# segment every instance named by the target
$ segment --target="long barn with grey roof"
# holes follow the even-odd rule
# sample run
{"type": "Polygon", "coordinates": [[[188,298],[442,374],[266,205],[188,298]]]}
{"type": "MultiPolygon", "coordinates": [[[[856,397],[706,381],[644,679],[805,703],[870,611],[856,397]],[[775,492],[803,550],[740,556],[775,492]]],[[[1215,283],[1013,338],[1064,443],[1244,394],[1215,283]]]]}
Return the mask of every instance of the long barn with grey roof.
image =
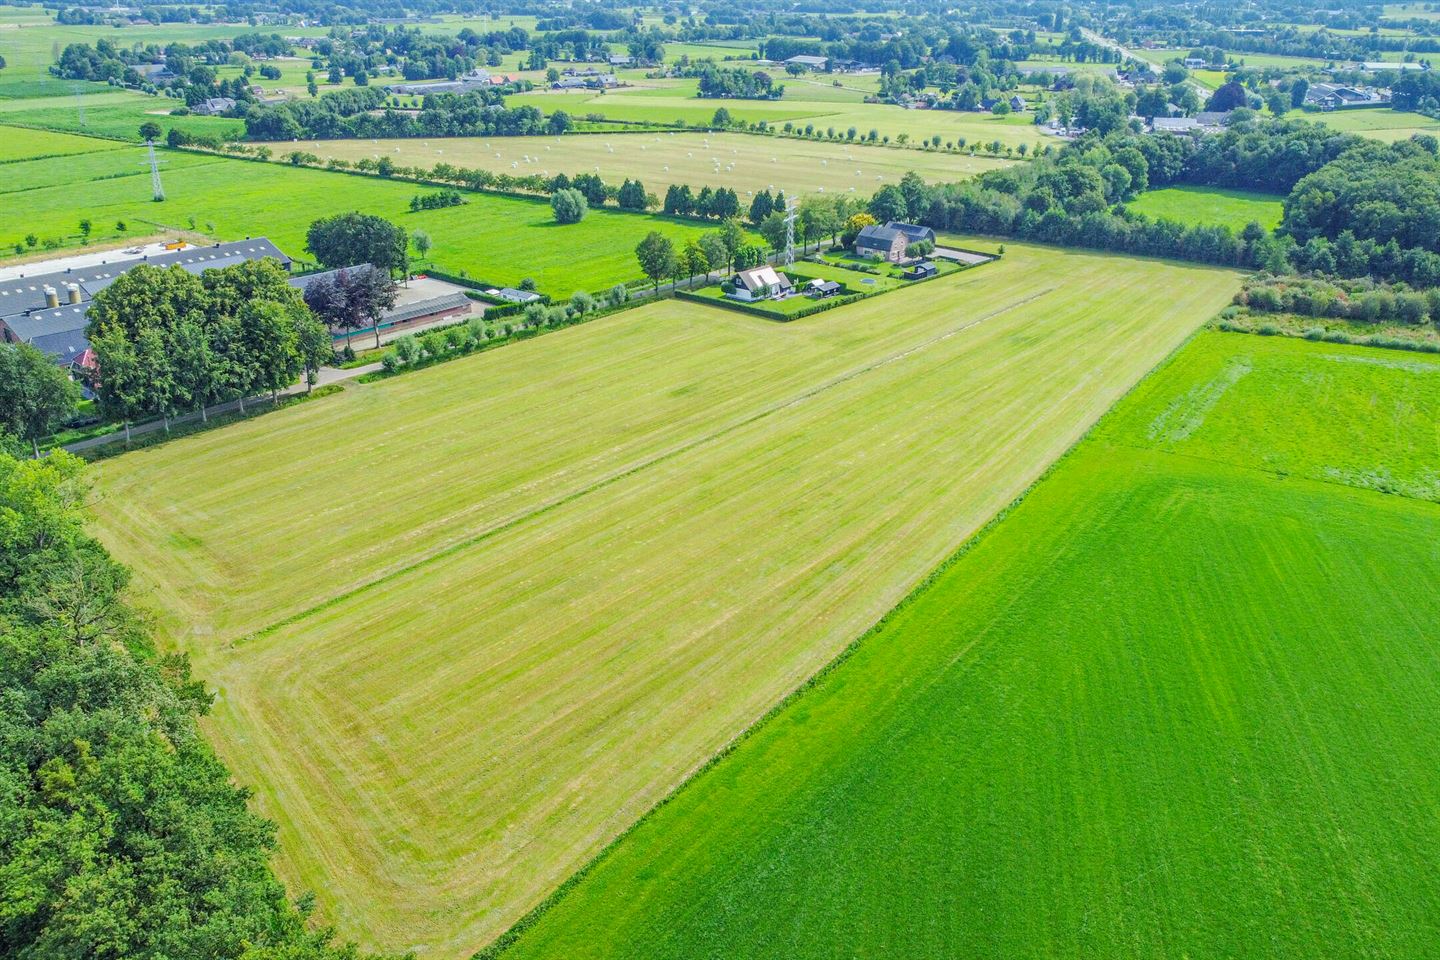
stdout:
{"type": "Polygon", "coordinates": [[[27,342],[48,353],[60,364],[72,365],[87,351],[89,346],[84,334],[89,303],[100,292],[126,272],[138,266],[178,267],[197,274],[209,269],[226,267],[268,257],[278,260],[288,271],[293,261],[266,238],[248,239],[223,243],[66,270],[46,272],[0,282],[0,342],[27,342]]]}

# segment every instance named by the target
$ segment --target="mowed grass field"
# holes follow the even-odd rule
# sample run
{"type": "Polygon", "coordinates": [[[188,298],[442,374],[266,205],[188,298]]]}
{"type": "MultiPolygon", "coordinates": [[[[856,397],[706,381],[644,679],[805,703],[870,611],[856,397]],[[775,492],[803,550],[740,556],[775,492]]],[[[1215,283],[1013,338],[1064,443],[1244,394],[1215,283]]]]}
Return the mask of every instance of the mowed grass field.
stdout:
{"type": "Polygon", "coordinates": [[[862,632],[1061,453],[1139,377],[1232,296],[1235,273],[1010,244],[1003,261],[784,325],[687,302],[667,301],[227,428],[103,462],[96,469],[100,536],[130,565],[172,648],[188,651],[220,696],[209,727],[222,754],[280,828],[285,879],[318,894],[322,916],[369,945],[423,947],[427,956],[463,957],[505,929],[742,730],[862,632]]]}
{"type": "Polygon", "coordinates": [[[1440,658],[1433,642],[1440,601],[1427,586],[1440,572],[1440,504],[1353,487],[1354,473],[1439,476],[1440,364],[1408,354],[1207,332],[1147,381],[1015,509],[862,642],[852,655],[631,832],[504,953],[506,960],[539,958],[1126,957],[1433,957],[1440,953],[1436,741],[1440,736],[1440,658]]]}
{"type": "MultiPolygon", "coordinates": [[[[546,114],[562,109],[581,119],[593,113],[614,120],[672,123],[678,120],[691,124],[709,124],[717,108],[724,107],[735,119],[751,122],[765,121],[776,127],[789,120],[803,129],[808,124],[823,132],[833,127],[842,136],[852,125],[863,138],[872,129],[894,141],[903,132],[915,143],[939,134],[944,142],[964,138],[967,143],[988,143],[995,139],[1014,148],[1026,143],[1031,149],[1049,144],[1060,146],[1060,141],[1043,133],[1028,113],[1004,116],[948,110],[909,110],[893,105],[863,103],[864,90],[826,88],[784,77],[786,89],[783,99],[769,101],[712,99],[687,96],[682,89],[647,88],[623,89],[601,94],[539,91],[507,98],[508,105],[533,105],[546,114]]],[[[841,77],[842,83],[855,83],[866,79],[841,77]]]]}
{"type": "Polygon", "coordinates": [[[1288,116],[1315,120],[1340,131],[1389,142],[1407,139],[1417,132],[1440,136],[1440,122],[1420,114],[1383,108],[1367,109],[1337,111],[1316,115],[1291,112],[1288,116]]]}
{"type": "Polygon", "coordinates": [[[269,144],[278,157],[299,148],[324,158],[337,157],[350,161],[388,155],[396,164],[429,168],[440,162],[519,175],[598,172],[607,183],[619,183],[628,178],[639,178],[650,192],[662,197],[670,184],[735,188],[743,200],[757,191],[780,188],[790,195],[820,192],[870,194],[886,183],[896,183],[911,169],[930,182],[953,182],[1008,164],[1005,160],[874,146],[777,139],[738,134],[654,133],[412,140],[309,141],[269,144]]]}
{"type": "Polygon", "coordinates": [[[1278,226],[1283,216],[1283,197],[1251,191],[1191,186],[1178,186],[1147,191],[1126,205],[1129,209],[1156,219],[1168,219],[1187,224],[1224,225],[1238,234],[1251,222],[1257,222],[1269,231],[1278,226]]]}
{"type": "MultiPolygon", "coordinates": [[[[115,223],[124,220],[130,236],[166,229],[202,231],[224,240],[266,235],[293,258],[305,259],[304,235],[310,223],[323,216],[353,210],[381,215],[410,231],[423,228],[434,240],[429,260],[438,267],[498,285],[517,285],[525,276],[535,279],[540,290],[562,298],[579,289],[599,291],[642,276],[633,248],[650,230],[659,230],[678,244],[708,228],[701,222],[596,209],[577,225],[556,225],[548,201],[468,192],[464,206],[417,212],[408,210],[411,197],[437,189],[382,179],[162,149],[162,176],[167,200],[154,203],[144,148],[95,139],[69,138],[59,142],[58,149],[81,149],[85,141],[95,146],[94,152],[0,165],[10,179],[0,182],[0,251],[9,251],[29,233],[68,245],[80,243],[79,220],[89,218],[95,226],[94,242],[116,236],[115,223]]],[[[35,132],[0,127],[0,139],[30,143],[35,132]]],[[[41,152],[57,150],[56,142],[49,139],[33,148],[41,152]]]]}

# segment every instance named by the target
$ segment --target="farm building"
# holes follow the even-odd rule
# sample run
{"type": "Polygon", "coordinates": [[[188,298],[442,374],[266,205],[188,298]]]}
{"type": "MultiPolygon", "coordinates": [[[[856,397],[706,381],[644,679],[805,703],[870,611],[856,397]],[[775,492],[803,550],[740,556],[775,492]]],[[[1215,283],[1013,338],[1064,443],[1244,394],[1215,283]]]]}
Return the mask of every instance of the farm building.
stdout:
{"type": "Polygon", "coordinates": [[[902,278],[906,280],[918,280],[931,278],[937,275],[938,269],[934,263],[929,261],[923,261],[914,264],[902,274],[902,278]]]}
{"type": "MultiPolygon", "coordinates": [[[[379,318],[378,327],[381,334],[421,328],[442,322],[461,320],[472,312],[473,301],[457,288],[437,280],[422,278],[400,291],[395,305],[379,318]]],[[[363,264],[291,278],[289,284],[304,293],[310,285],[318,280],[336,277],[340,274],[376,268],[363,264]]],[[[329,329],[334,340],[352,335],[357,328],[343,329],[333,326],[329,329]]]]}
{"type": "Polygon", "coordinates": [[[791,279],[768,264],[738,272],[730,279],[734,290],[728,295],[738,300],[749,301],[765,299],[781,299],[793,293],[794,287],[791,279]]]}
{"type": "Polygon", "coordinates": [[[787,65],[795,65],[808,70],[821,71],[825,70],[829,59],[823,56],[803,55],[796,55],[782,61],[787,65]]]}
{"type": "Polygon", "coordinates": [[[137,266],[180,267],[192,274],[268,257],[278,260],[285,269],[290,269],[291,259],[266,239],[260,238],[179,250],[0,281],[0,342],[29,342],[48,353],[61,365],[72,366],[90,349],[85,334],[87,309],[93,297],[124,273],[137,266]]]}
{"type": "Polygon", "coordinates": [[[532,291],[525,291],[507,287],[507,288],[485,290],[486,294],[512,303],[527,304],[540,301],[542,296],[532,291]]]}
{"type": "Polygon", "coordinates": [[[810,281],[806,286],[806,293],[818,299],[824,299],[837,294],[842,290],[841,285],[835,281],[819,279],[818,278],[810,281]]]}

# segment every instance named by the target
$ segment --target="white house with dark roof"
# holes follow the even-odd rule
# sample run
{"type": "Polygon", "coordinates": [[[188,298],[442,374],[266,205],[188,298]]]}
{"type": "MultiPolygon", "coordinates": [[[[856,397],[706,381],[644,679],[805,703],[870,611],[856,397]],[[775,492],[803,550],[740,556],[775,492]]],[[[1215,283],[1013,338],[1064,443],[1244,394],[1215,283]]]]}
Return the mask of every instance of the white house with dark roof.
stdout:
{"type": "Polygon", "coordinates": [[[735,299],[743,301],[751,301],[767,299],[781,299],[793,293],[795,288],[789,277],[769,265],[763,265],[737,272],[731,279],[734,292],[727,294],[735,299]]]}

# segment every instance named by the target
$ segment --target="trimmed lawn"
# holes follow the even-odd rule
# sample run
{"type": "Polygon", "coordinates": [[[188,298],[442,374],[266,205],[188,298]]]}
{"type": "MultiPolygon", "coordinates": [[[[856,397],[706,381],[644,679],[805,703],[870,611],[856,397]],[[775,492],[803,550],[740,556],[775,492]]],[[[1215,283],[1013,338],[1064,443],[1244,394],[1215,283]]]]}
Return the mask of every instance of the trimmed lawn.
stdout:
{"type": "Polygon", "coordinates": [[[136,572],[136,590],[153,606],[168,648],[188,651],[220,696],[209,725],[220,752],[280,828],[282,874],[298,889],[316,890],[321,916],[367,944],[464,957],[511,924],[899,600],[944,557],[1031,482],[1148,369],[1229,300],[1239,282],[1235,272],[1010,244],[1004,261],[782,325],[688,302],[666,301],[100,463],[96,468],[98,534],[136,572]]]}
{"type": "Polygon", "coordinates": [[[1433,643],[1440,598],[1425,586],[1440,575],[1440,504],[1356,488],[1375,475],[1439,477],[1440,363],[1408,354],[1207,332],[1150,378],[1020,504],[859,644],[854,653],[628,834],[504,954],[505,958],[784,958],[977,956],[981,958],[1436,956],[1440,779],[1432,749],[1440,734],[1440,662],[1433,643]]]}
{"type": "Polygon", "coordinates": [[[1169,219],[1189,225],[1220,225],[1228,227],[1237,234],[1252,221],[1271,231],[1280,224],[1283,214],[1283,197],[1251,191],[1191,186],[1178,186],[1147,191],[1128,204],[1128,208],[1156,219],[1169,219]]]}

